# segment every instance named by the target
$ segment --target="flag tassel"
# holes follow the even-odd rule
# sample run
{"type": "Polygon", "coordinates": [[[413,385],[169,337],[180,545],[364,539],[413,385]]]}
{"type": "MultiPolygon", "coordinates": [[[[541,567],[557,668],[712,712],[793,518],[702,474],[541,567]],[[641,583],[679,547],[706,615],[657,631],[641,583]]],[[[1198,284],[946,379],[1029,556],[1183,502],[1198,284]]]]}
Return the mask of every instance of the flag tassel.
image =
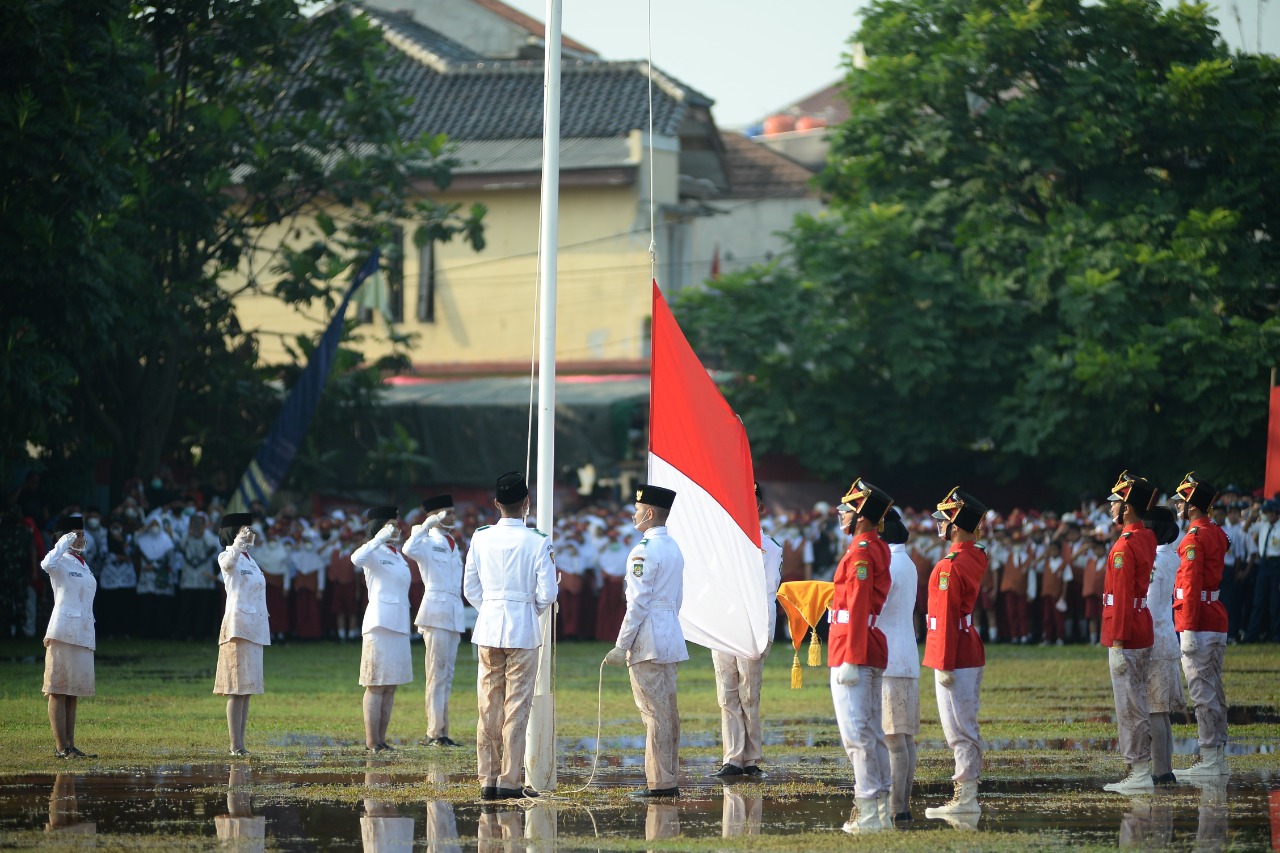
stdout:
{"type": "Polygon", "coordinates": [[[791,670],[791,689],[800,689],[802,686],[802,671],[798,648],[794,655],[791,670]]]}
{"type": "Polygon", "coordinates": [[[808,665],[811,667],[816,667],[821,665],[821,644],[815,628],[811,628],[810,641],[808,652],[808,665]]]}

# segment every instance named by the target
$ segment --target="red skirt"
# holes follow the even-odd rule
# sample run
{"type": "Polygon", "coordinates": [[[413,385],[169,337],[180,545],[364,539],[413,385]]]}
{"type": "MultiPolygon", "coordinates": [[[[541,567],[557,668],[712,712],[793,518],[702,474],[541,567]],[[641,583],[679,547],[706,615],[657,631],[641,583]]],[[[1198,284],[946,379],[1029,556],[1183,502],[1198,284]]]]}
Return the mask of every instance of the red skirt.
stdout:
{"type": "Polygon", "coordinates": [[[599,641],[616,642],[626,610],[624,582],[620,579],[606,577],[598,601],[596,615],[595,637],[599,641]]]}
{"type": "Polygon", "coordinates": [[[273,635],[288,633],[290,629],[290,618],[288,603],[283,587],[278,587],[268,584],[266,588],[266,601],[268,613],[270,630],[273,635]]]}
{"type": "Polygon", "coordinates": [[[293,591],[293,625],[294,635],[300,639],[319,639],[322,634],[321,612],[319,600],[315,591],[310,589],[299,589],[293,591]]]}

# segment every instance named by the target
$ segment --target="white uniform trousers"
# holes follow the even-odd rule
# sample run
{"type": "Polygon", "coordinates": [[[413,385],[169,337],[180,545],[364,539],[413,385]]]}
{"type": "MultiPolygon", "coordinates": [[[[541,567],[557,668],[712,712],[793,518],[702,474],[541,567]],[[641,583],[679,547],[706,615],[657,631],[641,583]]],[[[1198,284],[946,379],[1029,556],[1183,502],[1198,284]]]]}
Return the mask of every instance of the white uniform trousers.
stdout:
{"type": "Polygon", "coordinates": [[[722,838],[742,836],[760,835],[762,828],[762,808],[763,798],[759,796],[745,797],[726,784],[723,789],[722,826],[722,838]]]}
{"type": "Polygon", "coordinates": [[[978,721],[980,705],[980,690],[985,667],[973,667],[953,670],[954,680],[950,687],[944,687],[939,680],[939,671],[935,671],[935,692],[941,724],[947,743],[954,753],[955,769],[953,781],[976,781],[980,779],[982,764],[982,744],[978,721]]]}
{"type": "Polygon", "coordinates": [[[723,762],[741,768],[758,765],[762,757],[762,724],[759,705],[762,676],[762,660],[745,658],[714,650],[712,656],[716,678],[717,698],[721,711],[723,751],[723,762]]]}
{"type": "Polygon", "coordinates": [[[1152,648],[1122,649],[1127,665],[1125,672],[1119,675],[1112,669],[1111,676],[1119,734],[1119,750],[1128,765],[1149,761],[1151,757],[1151,732],[1147,691],[1148,671],[1152,648]]]}
{"type": "Polygon", "coordinates": [[[882,669],[859,665],[860,681],[852,686],[840,684],[837,680],[838,667],[831,667],[830,680],[834,709],[842,743],[854,769],[855,799],[866,799],[889,793],[891,785],[891,771],[888,751],[882,726],[882,669]]]}
{"type": "Polygon", "coordinates": [[[449,728],[448,715],[448,704],[454,674],[457,651],[461,635],[457,631],[432,627],[419,627],[418,631],[422,634],[424,643],[426,738],[447,737],[449,728]]]}
{"type": "Polygon", "coordinates": [[[677,706],[677,664],[646,661],[629,664],[629,673],[635,702],[641,714],[646,729],[645,768],[647,786],[651,791],[678,787],[678,749],[680,733],[680,722],[677,706]]]}
{"type": "Polygon", "coordinates": [[[1182,663],[1192,703],[1195,707],[1198,740],[1200,748],[1225,746],[1227,738],[1227,707],[1222,684],[1222,671],[1226,646],[1226,634],[1218,632],[1195,632],[1198,648],[1193,655],[1182,654],[1182,663]]]}
{"type": "Polygon", "coordinates": [[[479,660],[477,684],[478,704],[477,739],[477,761],[479,782],[482,787],[494,786],[510,789],[519,789],[526,747],[526,732],[536,678],[538,649],[507,649],[478,646],[479,660]]]}

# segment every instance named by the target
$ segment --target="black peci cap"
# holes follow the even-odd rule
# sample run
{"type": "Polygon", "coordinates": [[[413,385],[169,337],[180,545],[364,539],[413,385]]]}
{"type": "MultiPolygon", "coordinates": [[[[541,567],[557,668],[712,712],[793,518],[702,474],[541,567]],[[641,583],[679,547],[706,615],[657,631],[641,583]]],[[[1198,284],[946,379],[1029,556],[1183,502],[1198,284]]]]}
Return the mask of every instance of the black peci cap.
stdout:
{"type": "Polygon", "coordinates": [[[252,526],[254,518],[251,513],[229,513],[222,516],[219,523],[219,529],[233,529],[238,530],[244,527],[252,526]]]}
{"type": "Polygon", "coordinates": [[[365,514],[366,521],[371,522],[387,522],[398,518],[398,509],[394,506],[379,506],[368,509],[365,514]]]}
{"type": "Polygon", "coordinates": [[[68,532],[75,531],[79,531],[83,530],[83,517],[79,515],[70,515],[62,518],[58,526],[60,530],[68,532]]]}
{"type": "Polygon", "coordinates": [[[673,506],[676,493],[670,489],[650,484],[642,484],[636,489],[635,500],[637,504],[641,503],[660,508],[669,509],[673,506]]]}
{"type": "Polygon", "coordinates": [[[524,500],[530,493],[523,473],[516,471],[510,471],[497,478],[495,493],[496,499],[499,504],[506,505],[516,504],[524,500]]]}
{"type": "Polygon", "coordinates": [[[443,494],[430,497],[423,501],[422,508],[429,513],[435,511],[455,506],[451,494],[443,494]]]}

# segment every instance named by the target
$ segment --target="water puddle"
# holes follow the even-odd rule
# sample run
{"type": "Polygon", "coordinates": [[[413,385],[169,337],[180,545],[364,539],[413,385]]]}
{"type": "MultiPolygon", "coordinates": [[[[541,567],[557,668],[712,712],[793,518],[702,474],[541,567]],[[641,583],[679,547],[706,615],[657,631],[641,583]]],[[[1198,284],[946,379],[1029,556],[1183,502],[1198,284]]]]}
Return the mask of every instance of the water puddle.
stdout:
{"type": "MultiPolygon", "coordinates": [[[[770,784],[689,786],[679,801],[651,804],[542,799],[509,806],[439,800],[394,803],[378,796],[380,790],[428,780],[421,774],[393,775],[394,766],[376,766],[359,773],[282,772],[239,764],[175,766],[130,775],[33,774],[0,781],[0,846],[47,846],[55,834],[180,837],[198,844],[219,839],[252,849],[304,850],[362,845],[364,849],[406,850],[425,844],[432,850],[500,849],[503,840],[534,839],[536,849],[555,849],[557,839],[577,839],[565,848],[599,837],[604,848],[608,839],[715,838],[743,835],[784,835],[837,829],[848,818],[852,798],[843,790],[824,795],[770,795],[770,784]],[[357,804],[292,800],[279,785],[312,783],[357,785],[364,797],[357,804]]],[[[1103,793],[1101,779],[1082,782],[1042,779],[983,783],[981,817],[955,826],[962,831],[1041,834],[1064,844],[1139,845],[1266,850],[1280,835],[1280,776],[1239,773],[1223,786],[1166,788],[1150,796],[1131,798],[1103,793]]],[[[925,807],[946,801],[950,785],[916,785],[911,806],[915,819],[899,831],[945,828],[944,822],[923,819],[925,807]]],[[[566,791],[580,781],[561,778],[566,791]]]]}

